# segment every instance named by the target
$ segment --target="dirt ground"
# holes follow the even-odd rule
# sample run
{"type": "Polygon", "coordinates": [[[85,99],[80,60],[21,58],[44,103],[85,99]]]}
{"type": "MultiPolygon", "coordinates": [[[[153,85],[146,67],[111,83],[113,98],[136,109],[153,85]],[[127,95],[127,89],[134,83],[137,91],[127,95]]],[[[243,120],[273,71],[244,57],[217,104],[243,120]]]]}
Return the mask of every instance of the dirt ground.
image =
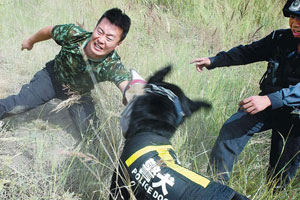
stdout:
{"type": "Polygon", "coordinates": [[[63,110],[57,113],[51,112],[59,102],[58,100],[53,100],[44,105],[25,113],[10,117],[4,120],[5,125],[2,127],[0,136],[0,159],[4,156],[12,156],[16,161],[16,165],[21,165],[21,163],[18,164],[17,160],[29,160],[34,159],[32,154],[38,150],[33,148],[38,148],[34,142],[41,139],[46,141],[43,147],[43,151],[48,155],[44,155],[50,159],[55,159],[55,152],[60,150],[72,148],[75,142],[76,131],[72,124],[72,122],[67,111],[63,110]],[[53,154],[54,157],[47,156],[53,154]]]}
{"type": "MultiPolygon", "coordinates": [[[[63,160],[64,162],[65,156],[60,152],[73,150],[76,141],[73,136],[76,132],[72,125],[72,122],[67,111],[63,110],[58,113],[51,113],[50,111],[55,108],[59,102],[55,99],[50,102],[26,113],[11,117],[2,121],[6,124],[0,129],[0,199],[10,199],[6,196],[9,190],[14,190],[21,187],[27,188],[26,184],[30,184],[37,180],[42,180],[46,177],[53,176],[53,169],[57,168],[63,160]],[[5,198],[2,195],[6,194],[5,198]]],[[[30,196],[30,191],[26,192],[30,196]]],[[[42,184],[50,184],[46,182],[42,184]]],[[[42,187],[48,187],[46,185],[42,187]]]]}

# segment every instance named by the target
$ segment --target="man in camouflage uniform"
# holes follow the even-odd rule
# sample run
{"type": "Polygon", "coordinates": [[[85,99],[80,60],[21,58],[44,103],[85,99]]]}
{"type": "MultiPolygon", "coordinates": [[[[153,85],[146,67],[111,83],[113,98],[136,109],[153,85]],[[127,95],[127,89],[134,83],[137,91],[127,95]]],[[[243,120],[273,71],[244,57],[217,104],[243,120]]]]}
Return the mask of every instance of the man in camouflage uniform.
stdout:
{"type": "Polygon", "coordinates": [[[97,120],[94,106],[90,92],[94,87],[94,81],[98,82],[109,81],[113,82],[123,93],[130,80],[130,73],[122,64],[120,58],[115,50],[125,38],[130,28],[130,18],[118,8],[114,8],[105,12],[98,22],[96,27],[93,32],[88,32],[80,27],[73,24],[69,24],[44,27],[36,33],[22,42],[22,49],[32,50],[34,44],[41,41],[47,40],[52,38],[61,48],[60,52],[54,59],[47,63],[45,68],[35,74],[29,84],[24,84],[18,95],[12,95],[4,99],[0,99],[0,120],[11,115],[27,111],[47,102],[54,98],[64,100],[68,99],[71,92],[82,95],[78,103],[71,105],[68,109],[72,119],[77,129],[82,133],[88,129],[90,119],[96,124],[97,120]],[[81,51],[88,57],[88,61],[84,60],[81,51]],[[93,81],[90,75],[94,77],[93,81]]]}

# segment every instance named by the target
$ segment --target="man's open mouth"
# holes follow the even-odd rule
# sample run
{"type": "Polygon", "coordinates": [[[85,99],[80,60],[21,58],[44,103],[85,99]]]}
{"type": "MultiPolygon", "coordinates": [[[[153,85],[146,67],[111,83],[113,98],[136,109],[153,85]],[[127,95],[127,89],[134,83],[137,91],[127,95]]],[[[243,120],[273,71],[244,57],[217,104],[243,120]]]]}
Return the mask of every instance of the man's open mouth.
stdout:
{"type": "Polygon", "coordinates": [[[98,44],[95,42],[94,45],[96,50],[99,51],[103,51],[103,47],[102,47],[98,44]]]}

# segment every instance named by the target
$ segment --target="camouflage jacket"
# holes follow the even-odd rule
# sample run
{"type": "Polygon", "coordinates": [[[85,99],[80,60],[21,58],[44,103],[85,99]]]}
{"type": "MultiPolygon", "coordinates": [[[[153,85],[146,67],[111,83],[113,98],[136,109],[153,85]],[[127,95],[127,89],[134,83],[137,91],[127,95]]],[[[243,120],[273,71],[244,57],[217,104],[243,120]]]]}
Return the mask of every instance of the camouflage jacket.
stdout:
{"type": "Polygon", "coordinates": [[[116,51],[111,52],[107,57],[100,60],[93,60],[89,59],[89,68],[86,64],[80,52],[80,45],[83,49],[90,40],[92,33],[84,30],[80,27],[73,24],[66,24],[64,25],[57,25],[53,27],[52,33],[52,37],[61,47],[59,54],[55,57],[54,62],[54,71],[56,80],[61,84],[67,85],[72,91],[76,91],[82,94],[90,92],[90,90],[94,88],[94,84],[91,77],[89,72],[90,68],[95,76],[97,82],[109,81],[113,82],[117,86],[122,82],[130,79],[130,74],[129,70],[126,70],[121,61],[119,56],[116,51]]]}

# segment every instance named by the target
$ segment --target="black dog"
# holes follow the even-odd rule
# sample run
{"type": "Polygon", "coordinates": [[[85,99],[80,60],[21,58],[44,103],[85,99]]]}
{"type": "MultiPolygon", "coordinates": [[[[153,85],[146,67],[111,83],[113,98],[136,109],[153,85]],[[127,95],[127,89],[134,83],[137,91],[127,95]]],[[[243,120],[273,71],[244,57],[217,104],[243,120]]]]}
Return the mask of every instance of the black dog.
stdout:
{"type": "Polygon", "coordinates": [[[193,101],[186,97],[179,87],[175,85],[163,82],[164,77],[171,71],[171,65],[154,74],[149,80],[145,87],[145,94],[134,98],[122,113],[129,118],[127,130],[123,132],[126,139],[125,145],[120,160],[120,168],[115,170],[112,180],[110,199],[121,199],[126,200],[135,198],[139,200],[145,199],[162,200],[175,200],[200,199],[207,200],[211,199],[216,200],[247,199],[227,186],[212,181],[200,175],[182,167],[179,162],[169,140],[183,120],[202,107],[211,107],[207,103],[199,101],[193,101]]]}

